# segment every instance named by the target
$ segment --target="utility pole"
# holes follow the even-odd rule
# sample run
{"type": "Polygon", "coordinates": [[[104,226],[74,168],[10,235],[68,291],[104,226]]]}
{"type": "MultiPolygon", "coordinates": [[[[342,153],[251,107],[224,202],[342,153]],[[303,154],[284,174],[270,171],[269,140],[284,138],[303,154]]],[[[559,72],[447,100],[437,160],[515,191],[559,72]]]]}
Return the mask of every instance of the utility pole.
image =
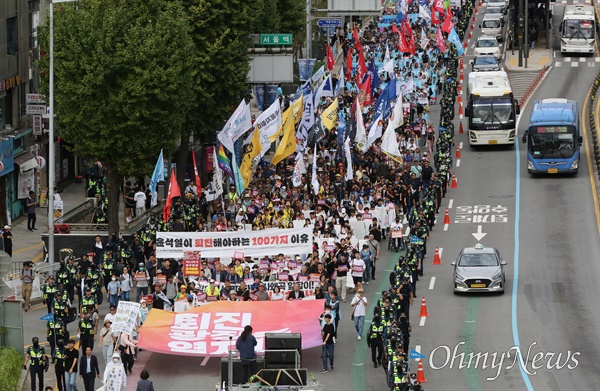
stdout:
{"type": "Polygon", "coordinates": [[[519,0],[518,7],[517,37],[519,48],[519,53],[518,66],[521,67],[523,66],[523,42],[524,24],[525,26],[523,12],[524,0],[519,0]]]}
{"type": "Polygon", "coordinates": [[[312,0],[307,0],[306,11],[306,58],[309,59],[312,57],[312,0]]]}

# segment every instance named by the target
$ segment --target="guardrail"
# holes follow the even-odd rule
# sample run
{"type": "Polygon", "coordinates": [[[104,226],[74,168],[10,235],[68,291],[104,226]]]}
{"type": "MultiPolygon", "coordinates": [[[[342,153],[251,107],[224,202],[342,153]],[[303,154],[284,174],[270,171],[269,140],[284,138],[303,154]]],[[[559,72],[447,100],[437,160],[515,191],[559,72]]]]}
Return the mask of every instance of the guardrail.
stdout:
{"type": "Polygon", "coordinates": [[[539,84],[548,70],[550,70],[548,66],[544,65],[543,67],[538,73],[535,80],[534,81],[529,87],[519,102],[521,108],[524,104],[529,98],[533,92],[539,84]]]}
{"type": "Polygon", "coordinates": [[[71,222],[75,222],[79,221],[88,214],[94,210],[95,206],[95,199],[88,199],[84,202],[73,209],[68,211],[63,215],[62,220],[65,223],[70,224],[71,222]]]}
{"type": "Polygon", "coordinates": [[[588,104],[588,112],[590,129],[593,143],[594,159],[599,177],[600,179],[600,148],[598,144],[598,134],[594,106],[595,108],[596,96],[600,83],[600,71],[595,79],[594,83],[591,88],[591,98],[588,104]]]}

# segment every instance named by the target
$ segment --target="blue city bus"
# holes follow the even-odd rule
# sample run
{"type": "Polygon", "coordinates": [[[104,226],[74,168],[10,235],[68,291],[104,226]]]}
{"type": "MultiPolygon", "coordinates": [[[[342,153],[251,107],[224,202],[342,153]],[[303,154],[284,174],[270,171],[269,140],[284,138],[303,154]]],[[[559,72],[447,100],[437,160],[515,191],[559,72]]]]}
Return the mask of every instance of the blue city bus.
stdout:
{"type": "Polygon", "coordinates": [[[579,166],[580,153],[579,149],[582,142],[582,137],[580,131],[580,118],[578,105],[576,101],[559,98],[538,100],[534,102],[528,127],[522,139],[523,143],[527,143],[527,169],[529,174],[556,174],[563,173],[576,174],[579,166]]]}

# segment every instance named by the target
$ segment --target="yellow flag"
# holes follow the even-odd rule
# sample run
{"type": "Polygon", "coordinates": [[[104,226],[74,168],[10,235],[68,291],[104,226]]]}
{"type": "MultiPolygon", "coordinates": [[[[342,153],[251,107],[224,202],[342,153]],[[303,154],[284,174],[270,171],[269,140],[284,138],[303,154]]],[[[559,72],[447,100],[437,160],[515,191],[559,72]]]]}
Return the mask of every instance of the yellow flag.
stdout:
{"type": "Polygon", "coordinates": [[[246,149],[240,167],[240,171],[244,180],[245,186],[248,187],[250,183],[251,179],[252,169],[253,160],[258,156],[261,150],[260,136],[258,128],[255,128],[253,136],[251,140],[250,144],[246,145],[246,149]]]}
{"type": "Polygon", "coordinates": [[[326,129],[330,131],[337,125],[337,121],[338,115],[337,113],[338,109],[338,99],[336,98],[323,112],[321,115],[323,125],[326,129]]]}
{"type": "Polygon", "coordinates": [[[282,115],[282,124],[276,133],[269,137],[269,141],[273,142],[280,136],[284,133],[285,124],[288,118],[292,117],[295,124],[296,124],[300,121],[302,112],[300,111],[303,107],[303,97],[302,95],[293,102],[290,106],[282,115]]]}
{"type": "Polygon", "coordinates": [[[284,126],[284,134],[282,139],[276,151],[272,160],[272,164],[276,165],[281,161],[289,156],[296,151],[295,127],[294,122],[292,118],[288,118],[288,120],[284,126]]]}

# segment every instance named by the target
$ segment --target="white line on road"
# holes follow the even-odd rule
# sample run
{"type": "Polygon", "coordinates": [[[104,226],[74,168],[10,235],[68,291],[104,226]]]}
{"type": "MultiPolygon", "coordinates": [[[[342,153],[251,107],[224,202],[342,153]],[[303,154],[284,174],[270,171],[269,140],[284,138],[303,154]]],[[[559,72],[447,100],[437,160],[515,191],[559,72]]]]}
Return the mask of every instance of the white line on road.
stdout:
{"type": "Polygon", "coordinates": [[[459,159],[457,159],[456,164],[457,169],[459,166],[460,168],[460,164],[461,160],[459,159]]]}
{"type": "Polygon", "coordinates": [[[465,320],[465,323],[474,323],[477,321],[473,320],[465,320]]]}
{"type": "Polygon", "coordinates": [[[419,324],[420,327],[423,327],[425,324],[425,320],[426,322],[427,317],[421,317],[419,324]]]}
{"type": "Polygon", "coordinates": [[[444,248],[440,247],[439,246],[438,251],[440,259],[441,260],[442,259],[443,249],[444,248]]]}
{"type": "Polygon", "coordinates": [[[432,276],[430,282],[429,286],[429,290],[433,290],[434,288],[435,283],[436,279],[436,277],[434,276],[432,276]]]}
{"type": "Polygon", "coordinates": [[[463,142],[460,142],[459,147],[461,151],[463,148],[463,142]]]}
{"type": "Polygon", "coordinates": [[[356,366],[362,366],[365,364],[363,363],[354,363],[351,365],[356,366]]]}
{"type": "Polygon", "coordinates": [[[449,224],[444,224],[444,231],[447,231],[449,227],[449,224]]]}
{"type": "Polygon", "coordinates": [[[206,366],[206,365],[208,362],[210,358],[210,356],[206,356],[208,357],[204,357],[203,361],[201,362],[201,366],[206,366]]]}
{"type": "MultiPolygon", "coordinates": [[[[419,353],[421,353],[421,346],[419,345],[415,345],[415,351],[419,353]]],[[[421,359],[417,358],[416,357],[415,361],[419,361],[421,359]]]]}
{"type": "Polygon", "coordinates": [[[453,206],[453,199],[451,199],[449,200],[448,209],[451,209],[453,206]]]}

